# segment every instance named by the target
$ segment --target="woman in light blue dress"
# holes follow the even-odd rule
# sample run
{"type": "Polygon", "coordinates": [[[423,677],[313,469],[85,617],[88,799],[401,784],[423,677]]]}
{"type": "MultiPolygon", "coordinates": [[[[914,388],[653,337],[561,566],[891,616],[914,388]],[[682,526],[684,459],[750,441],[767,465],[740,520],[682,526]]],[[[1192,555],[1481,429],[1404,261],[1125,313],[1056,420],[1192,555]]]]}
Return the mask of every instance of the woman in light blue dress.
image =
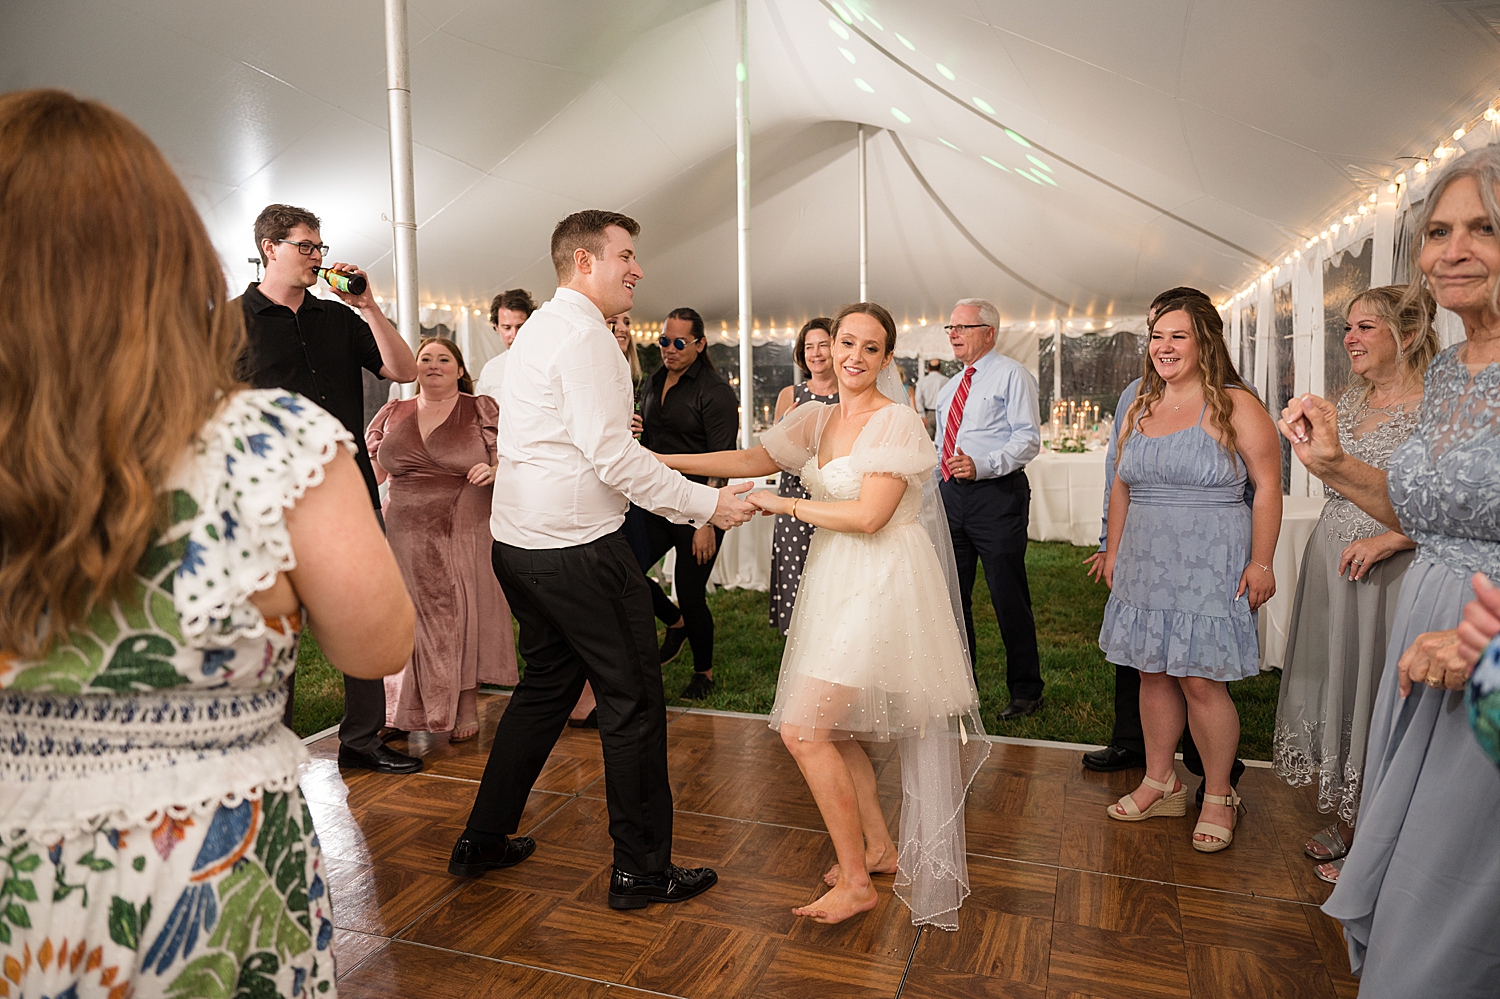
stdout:
{"type": "Polygon", "coordinates": [[[1459,158],[1433,183],[1414,231],[1420,283],[1463,320],[1468,341],[1443,351],[1428,369],[1418,427],[1381,472],[1346,455],[1338,444],[1336,410],[1312,395],[1291,401],[1280,426],[1309,470],[1389,528],[1401,530],[1418,543],[1418,554],[1402,585],[1387,661],[1371,724],[1359,833],[1325,911],[1342,922],[1363,999],[1401,999],[1418,996],[1470,999],[1495,996],[1500,972],[1500,776],[1472,732],[1462,693],[1476,662],[1458,641],[1457,629],[1477,573],[1500,574],[1500,315],[1494,303],[1500,274],[1500,213],[1491,208],[1500,189],[1500,148],[1491,146],[1459,158]]]}
{"type": "Polygon", "coordinates": [[[1187,792],[1175,776],[1174,752],[1189,716],[1204,765],[1204,808],[1191,843],[1199,852],[1216,852],[1230,846],[1239,802],[1230,779],[1239,737],[1239,718],[1225,683],[1258,673],[1260,656],[1253,612],[1276,590],[1271,567],[1281,516],[1279,449],[1270,416],[1235,373],[1222,337],[1222,321],[1212,304],[1200,298],[1165,303],[1152,325],[1140,393],[1127,412],[1110,504],[1104,573],[1111,590],[1099,642],[1109,662],[1141,671],[1140,706],[1148,762],[1141,786],[1106,811],[1112,819],[1126,822],[1186,814],[1187,792]],[[1247,479],[1256,486],[1253,509],[1243,503],[1247,479]]]}

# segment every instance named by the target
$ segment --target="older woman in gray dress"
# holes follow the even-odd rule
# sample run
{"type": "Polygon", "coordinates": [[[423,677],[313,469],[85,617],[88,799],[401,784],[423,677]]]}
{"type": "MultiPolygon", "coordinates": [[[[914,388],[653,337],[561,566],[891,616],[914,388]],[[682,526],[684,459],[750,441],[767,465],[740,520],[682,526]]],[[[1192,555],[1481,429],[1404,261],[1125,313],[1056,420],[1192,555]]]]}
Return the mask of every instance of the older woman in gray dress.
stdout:
{"type": "MultiPolygon", "coordinates": [[[[1321,879],[1335,883],[1352,839],[1361,788],[1370,718],[1386,654],[1401,579],[1414,558],[1415,543],[1400,532],[1386,529],[1344,496],[1325,486],[1329,499],[1306,546],[1291,621],[1273,744],[1273,762],[1277,775],[1294,787],[1318,783],[1318,810],[1337,814],[1335,822],[1311,837],[1304,848],[1321,879]]],[[[1384,286],[1361,293],[1348,307],[1343,344],[1349,356],[1354,382],[1338,402],[1340,445],[1347,454],[1383,470],[1394,448],[1406,440],[1416,425],[1423,375],[1440,346],[1432,322],[1435,304],[1425,292],[1403,305],[1405,287],[1384,286]]]]}
{"type": "Polygon", "coordinates": [[[1311,395],[1292,400],[1279,426],[1309,470],[1389,528],[1401,530],[1418,543],[1417,555],[1402,584],[1384,672],[1372,717],[1358,835],[1325,911],[1342,922],[1363,999],[1493,997],[1500,977],[1500,852],[1494,837],[1500,826],[1500,772],[1484,754],[1470,729],[1462,691],[1476,662],[1460,645],[1456,631],[1477,573],[1500,574],[1500,312],[1500,147],[1491,146],[1456,159],[1431,185],[1415,229],[1413,256],[1434,299],[1463,320],[1467,341],[1440,353],[1427,371],[1418,427],[1381,472],[1345,453],[1338,442],[1336,407],[1311,395]]]}

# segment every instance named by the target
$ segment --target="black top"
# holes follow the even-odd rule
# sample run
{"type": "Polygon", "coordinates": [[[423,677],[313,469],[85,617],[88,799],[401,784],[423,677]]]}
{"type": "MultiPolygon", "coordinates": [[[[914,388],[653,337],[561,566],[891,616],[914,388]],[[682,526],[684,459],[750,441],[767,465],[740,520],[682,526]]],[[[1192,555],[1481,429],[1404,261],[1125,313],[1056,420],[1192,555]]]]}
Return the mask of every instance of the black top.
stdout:
{"type": "Polygon", "coordinates": [[[383,364],[378,345],[369,326],[351,309],[341,303],[320,299],[307,292],[297,312],[269,300],[253,282],[236,302],[243,308],[248,344],[237,369],[240,378],[257,388],[279,388],[299,393],[328,411],[352,434],[357,445],[357,461],[374,504],[378,507],[378,491],[365,440],[362,368],[378,375],[383,364]]]}
{"type": "MultiPolygon", "coordinates": [[[[738,401],[734,390],[723,376],[710,368],[701,355],[680,377],[663,402],[662,393],[668,372],[664,366],[643,382],[639,398],[643,425],[642,446],[661,454],[703,453],[736,449],[739,426],[738,401]]],[[[694,481],[703,482],[704,478],[690,476],[694,481]]]]}

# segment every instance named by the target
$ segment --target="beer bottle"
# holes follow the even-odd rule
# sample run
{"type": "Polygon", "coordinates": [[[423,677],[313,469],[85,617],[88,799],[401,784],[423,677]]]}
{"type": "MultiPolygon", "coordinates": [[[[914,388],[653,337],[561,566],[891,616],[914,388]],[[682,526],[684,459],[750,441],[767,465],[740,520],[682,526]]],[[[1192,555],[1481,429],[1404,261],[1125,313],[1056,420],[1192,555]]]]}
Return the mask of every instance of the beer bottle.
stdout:
{"type": "Polygon", "coordinates": [[[367,281],[365,277],[357,274],[346,274],[326,268],[318,268],[318,275],[332,287],[353,295],[361,295],[366,291],[367,281]]]}

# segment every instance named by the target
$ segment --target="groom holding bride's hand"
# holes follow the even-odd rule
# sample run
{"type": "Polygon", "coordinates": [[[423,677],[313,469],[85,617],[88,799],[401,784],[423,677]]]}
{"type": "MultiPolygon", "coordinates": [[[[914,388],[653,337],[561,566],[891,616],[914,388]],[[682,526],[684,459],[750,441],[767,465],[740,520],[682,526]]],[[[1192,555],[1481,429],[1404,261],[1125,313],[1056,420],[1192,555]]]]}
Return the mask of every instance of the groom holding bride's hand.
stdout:
{"type": "Polygon", "coordinates": [[[550,250],[560,285],[555,295],[524,323],[513,344],[500,388],[495,499],[491,521],[493,567],[520,626],[519,648],[527,667],[500,722],[467,828],[453,848],[449,872],[467,878],[524,861],[537,846],[530,837],[514,837],[529,793],[587,679],[595,692],[605,767],[609,827],[615,846],[609,905],[621,909],[689,899],[717,883],[711,868],[684,869],[671,864],[673,810],[667,770],[665,703],[650,593],[621,528],[629,501],[676,523],[727,528],[746,522],[757,510],[740,497],[752,484],[716,488],[691,482],[658,461],[631,436],[632,396],[628,366],[603,318],[629,311],[642,273],[633,253],[638,223],[619,213],[591,210],[568,216],[554,230],[550,250]]]}

